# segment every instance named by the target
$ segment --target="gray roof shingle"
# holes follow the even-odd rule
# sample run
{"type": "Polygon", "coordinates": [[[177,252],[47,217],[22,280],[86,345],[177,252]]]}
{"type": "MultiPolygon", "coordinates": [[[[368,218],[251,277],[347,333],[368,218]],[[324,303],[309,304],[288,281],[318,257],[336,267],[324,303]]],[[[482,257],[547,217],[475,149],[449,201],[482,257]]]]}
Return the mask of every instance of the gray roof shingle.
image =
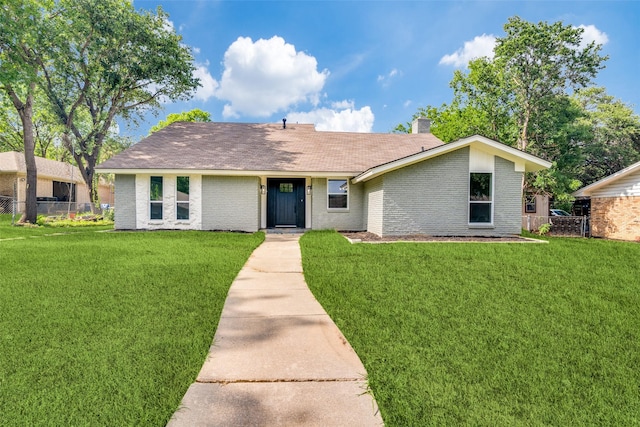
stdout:
{"type": "Polygon", "coordinates": [[[220,123],[203,123],[177,122],[149,136],[123,152],[99,165],[98,170],[139,169],[215,170],[293,172],[361,172],[378,165],[442,145],[441,141],[430,133],[412,134],[329,132],[316,131],[312,124],[287,124],[286,129],[276,124],[220,123]]]}

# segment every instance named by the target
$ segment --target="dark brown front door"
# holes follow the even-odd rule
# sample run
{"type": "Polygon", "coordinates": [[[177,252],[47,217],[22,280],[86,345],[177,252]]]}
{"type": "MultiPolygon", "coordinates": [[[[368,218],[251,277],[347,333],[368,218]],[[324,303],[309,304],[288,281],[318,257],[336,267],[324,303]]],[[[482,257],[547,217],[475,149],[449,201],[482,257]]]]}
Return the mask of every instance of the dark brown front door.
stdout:
{"type": "Polygon", "coordinates": [[[293,227],[304,228],[305,222],[305,179],[268,179],[267,192],[267,227],[293,227]]]}

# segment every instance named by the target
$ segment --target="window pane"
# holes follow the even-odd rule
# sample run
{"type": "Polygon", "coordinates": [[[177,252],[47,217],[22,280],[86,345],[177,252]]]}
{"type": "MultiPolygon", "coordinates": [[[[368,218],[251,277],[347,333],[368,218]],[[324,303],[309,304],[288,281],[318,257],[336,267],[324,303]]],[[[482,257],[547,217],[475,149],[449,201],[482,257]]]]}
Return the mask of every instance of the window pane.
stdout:
{"type": "Polygon", "coordinates": [[[151,203],[150,212],[150,219],[152,220],[163,219],[163,204],[160,202],[153,202],[151,203]]]}
{"type": "Polygon", "coordinates": [[[470,203],[470,214],[469,223],[491,223],[491,209],[492,203],[470,203]]]}
{"type": "Polygon", "coordinates": [[[470,173],[470,201],[492,201],[491,190],[491,173],[470,173]]]}
{"type": "Polygon", "coordinates": [[[293,191],[293,184],[291,183],[280,183],[279,191],[282,193],[292,193],[293,191]]]}
{"type": "Polygon", "coordinates": [[[152,176],[150,183],[150,201],[161,201],[163,196],[163,177],[156,177],[152,176]]]}
{"type": "Polygon", "coordinates": [[[184,176],[180,177],[177,177],[177,201],[189,201],[189,189],[190,191],[189,182],[189,177],[184,176]]]}
{"type": "Polygon", "coordinates": [[[328,207],[331,208],[347,208],[347,195],[337,195],[329,194],[328,197],[328,207]]]}
{"type": "Polygon", "coordinates": [[[333,194],[347,194],[348,189],[348,185],[346,180],[329,180],[328,183],[328,193],[333,194]]]}
{"type": "Polygon", "coordinates": [[[179,202],[181,203],[177,203],[177,219],[180,220],[188,220],[189,218],[189,203],[179,202]]]}

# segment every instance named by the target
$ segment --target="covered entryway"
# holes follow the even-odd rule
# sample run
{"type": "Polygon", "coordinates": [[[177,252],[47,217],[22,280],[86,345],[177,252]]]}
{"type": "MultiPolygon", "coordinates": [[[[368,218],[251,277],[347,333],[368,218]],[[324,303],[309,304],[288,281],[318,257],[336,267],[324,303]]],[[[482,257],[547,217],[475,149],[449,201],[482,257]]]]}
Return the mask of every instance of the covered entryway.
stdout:
{"type": "Polygon", "coordinates": [[[282,227],[305,228],[305,179],[293,178],[289,179],[277,178],[267,180],[267,228],[282,227]]]}

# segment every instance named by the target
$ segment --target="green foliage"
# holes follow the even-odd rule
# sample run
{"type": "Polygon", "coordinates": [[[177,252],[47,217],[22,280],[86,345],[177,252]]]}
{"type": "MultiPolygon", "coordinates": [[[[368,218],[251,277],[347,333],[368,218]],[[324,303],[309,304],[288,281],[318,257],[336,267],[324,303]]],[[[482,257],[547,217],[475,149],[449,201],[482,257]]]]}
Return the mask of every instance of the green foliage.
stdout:
{"type": "MultiPolygon", "coordinates": [[[[596,156],[588,153],[605,151],[603,145],[591,145],[592,137],[602,125],[611,123],[601,118],[599,122],[587,109],[580,93],[593,97],[592,89],[586,89],[608,58],[600,54],[601,46],[593,43],[581,48],[583,30],[560,22],[551,24],[544,22],[534,24],[513,16],[504,26],[505,36],[497,39],[493,58],[480,58],[470,61],[467,71],[456,71],[450,84],[453,90],[453,102],[438,107],[429,106],[419,109],[416,115],[425,115],[432,120],[432,133],[447,142],[476,134],[486,136],[553,162],[551,170],[527,176],[526,186],[544,192],[553,194],[556,199],[569,199],[576,182],[588,183],[593,180],[583,166],[596,156]],[[568,95],[576,90],[581,104],[568,95]]],[[[614,122],[616,116],[628,118],[624,128],[627,133],[621,132],[615,136],[618,141],[623,134],[627,141],[638,141],[636,127],[639,120],[628,111],[618,114],[608,111],[607,118],[614,122]]],[[[611,157],[630,160],[637,158],[630,149],[633,143],[620,144],[625,148],[605,157],[608,164],[617,163],[611,157]]],[[[406,131],[407,127],[399,124],[395,131],[406,131]]],[[[611,138],[601,138],[607,140],[611,145],[611,138]]],[[[599,99],[603,101],[602,92],[599,99]]],[[[620,165],[611,166],[609,170],[620,165]]]]}
{"type": "Polygon", "coordinates": [[[211,122],[211,117],[210,113],[203,111],[199,109],[194,109],[186,112],[176,113],[169,114],[166,119],[161,121],[150,129],[149,134],[153,133],[175,122],[211,122]]]}
{"type": "Polygon", "coordinates": [[[638,420],[640,376],[640,343],[638,339],[640,296],[639,244],[588,239],[547,238],[548,244],[432,243],[350,244],[336,232],[309,232],[300,239],[305,278],[313,292],[357,352],[367,369],[369,382],[386,426],[497,425],[635,425],[638,420]]]}
{"type": "Polygon", "coordinates": [[[9,0],[0,13],[0,46],[4,46],[0,60],[0,81],[10,78],[26,87],[26,82],[36,84],[50,108],[42,107],[42,111],[50,112],[60,129],[55,130],[62,144],[73,156],[95,201],[96,197],[94,170],[97,163],[131,142],[113,138],[111,129],[115,119],[136,120],[148,110],[159,107],[161,99],[175,100],[188,98],[200,82],[193,75],[194,65],[191,50],[181,42],[181,38],[167,24],[168,16],[159,8],[156,13],[142,10],[136,12],[132,2],[121,0],[65,0],[53,2],[9,0]],[[104,145],[110,146],[107,155],[100,156],[104,145]]]}
{"type": "Polygon", "coordinates": [[[549,223],[543,223],[538,229],[538,234],[542,236],[548,234],[551,230],[552,225],[549,223]]]}

